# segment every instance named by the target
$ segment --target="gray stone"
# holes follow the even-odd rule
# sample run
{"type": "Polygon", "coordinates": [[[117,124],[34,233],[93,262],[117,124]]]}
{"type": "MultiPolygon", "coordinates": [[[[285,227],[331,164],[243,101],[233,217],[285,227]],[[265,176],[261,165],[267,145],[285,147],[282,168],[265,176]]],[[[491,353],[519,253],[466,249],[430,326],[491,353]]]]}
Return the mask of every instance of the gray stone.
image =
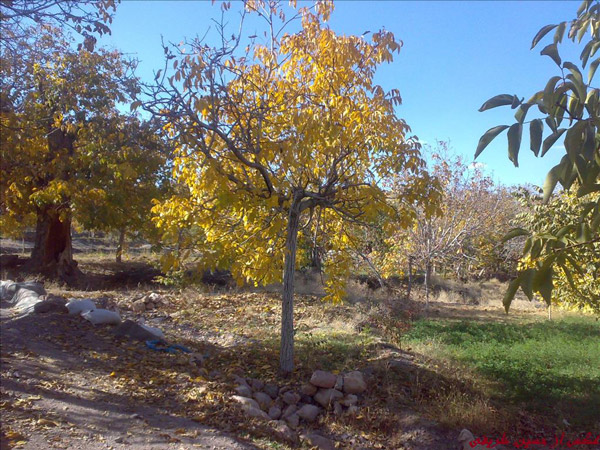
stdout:
{"type": "Polygon", "coordinates": [[[271,419],[276,420],[280,418],[282,414],[282,412],[280,408],[276,406],[272,406],[268,411],[268,415],[271,419]]]}
{"type": "Polygon", "coordinates": [[[285,418],[295,413],[298,409],[296,405],[289,405],[283,410],[282,417],[285,418]]]}
{"type": "Polygon", "coordinates": [[[266,384],[265,385],[263,391],[267,394],[273,399],[277,398],[279,390],[278,386],[274,384],[270,383],[266,384]]]}
{"type": "Polygon", "coordinates": [[[252,391],[248,386],[244,385],[240,385],[235,388],[235,391],[238,395],[249,398],[252,398],[252,391]]]}
{"type": "Polygon", "coordinates": [[[270,420],[269,416],[263,411],[261,409],[249,406],[244,406],[244,412],[245,410],[247,416],[266,420],[270,420]]]}
{"type": "Polygon", "coordinates": [[[300,389],[300,392],[304,395],[312,396],[317,392],[318,388],[314,385],[309,383],[305,383],[300,389]]]}
{"type": "Polygon", "coordinates": [[[362,373],[359,371],[355,371],[349,373],[344,376],[344,384],[343,388],[345,393],[354,394],[359,394],[363,392],[367,389],[367,386],[362,373]]]}
{"type": "Polygon", "coordinates": [[[272,400],[270,396],[263,392],[258,391],[254,393],[253,397],[258,403],[263,410],[268,410],[272,404],[272,400]]]}
{"type": "Polygon", "coordinates": [[[54,298],[48,299],[35,304],[33,311],[36,313],[40,314],[52,312],[63,313],[68,314],[68,310],[65,305],[66,305],[66,301],[61,298],[56,297],[54,298]]]}
{"type": "Polygon", "coordinates": [[[304,395],[304,393],[301,397],[300,401],[303,403],[309,404],[314,403],[313,397],[308,395],[304,395]]]}
{"type": "Polygon", "coordinates": [[[292,414],[284,418],[287,423],[292,429],[296,429],[299,425],[300,417],[295,413],[292,414]]]}
{"type": "Polygon", "coordinates": [[[304,439],[309,442],[311,446],[316,447],[320,450],[335,450],[335,446],[333,441],[318,434],[314,433],[309,434],[300,436],[304,439]]]}
{"type": "Polygon", "coordinates": [[[335,389],[319,389],[319,391],[315,394],[314,399],[315,401],[327,409],[331,405],[336,401],[343,398],[343,394],[335,389]]]}
{"type": "Polygon", "coordinates": [[[128,319],[122,322],[117,326],[113,329],[113,333],[117,336],[132,340],[146,341],[147,340],[156,340],[156,336],[152,333],[138,324],[133,321],[128,319]]]}
{"type": "Polygon", "coordinates": [[[260,381],[262,380],[255,379],[251,379],[250,381],[250,385],[253,390],[256,391],[261,391],[264,387],[264,382],[260,381]]]}
{"type": "Polygon", "coordinates": [[[143,300],[137,300],[139,301],[135,301],[132,305],[132,308],[133,312],[137,313],[141,313],[145,311],[146,310],[146,306],[143,300]]]}
{"type": "Polygon", "coordinates": [[[336,379],[336,382],[334,388],[335,389],[339,391],[342,391],[343,387],[343,381],[344,379],[342,375],[338,375],[336,379]]]}
{"type": "Polygon", "coordinates": [[[238,384],[239,385],[244,385],[250,388],[250,386],[246,380],[246,379],[237,375],[234,375],[234,382],[238,384]]]}
{"type": "Polygon", "coordinates": [[[302,406],[297,412],[297,415],[301,418],[309,422],[314,422],[321,411],[319,407],[312,405],[307,405],[302,406]]]}
{"type": "Polygon", "coordinates": [[[346,412],[347,412],[348,415],[354,416],[358,414],[359,410],[360,409],[356,406],[354,405],[348,408],[346,412]]]}
{"type": "Polygon", "coordinates": [[[343,412],[343,408],[341,404],[338,402],[334,402],[334,408],[333,406],[334,414],[337,416],[341,416],[343,412]]]}
{"type": "Polygon", "coordinates": [[[336,375],[325,371],[317,370],[311,375],[310,383],[317,387],[328,388],[333,388],[335,385],[337,379],[336,375]]]}
{"type": "Polygon", "coordinates": [[[358,398],[356,395],[352,394],[347,394],[343,399],[339,401],[343,406],[349,407],[357,404],[358,402],[358,398]]]}
{"type": "Polygon", "coordinates": [[[283,402],[289,405],[293,405],[297,404],[300,400],[301,399],[300,395],[295,392],[291,391],[288,391],[283,394],[282,398],[283,402]]]}
{"type": "Polygon", "coordinates": [[[252,407],[260,410],[260,407],[256,400],[249,398],[237,395],[233,395],[235,396],[232,396],[232,399],[241,404],[242,406],[247,407],[252,407]]]}
{"type": "Polygon", "coordinates": [[[292,430],[290,428],[284,421],[278,421],[274,428],[275,432],[278,436],[291,443],[296,444],[298,441],[298,435],[292,430]]]}

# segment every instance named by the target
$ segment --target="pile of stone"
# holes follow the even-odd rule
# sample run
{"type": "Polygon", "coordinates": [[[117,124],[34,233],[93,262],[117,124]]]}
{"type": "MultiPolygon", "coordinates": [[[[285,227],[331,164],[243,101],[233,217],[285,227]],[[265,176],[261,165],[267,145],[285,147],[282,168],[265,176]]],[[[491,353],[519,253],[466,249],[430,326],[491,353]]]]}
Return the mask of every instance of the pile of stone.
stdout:
{"type": "Polygon", "coordinates": [[[315,422],[319,416],[327,411],[332,412],[337,415],[347,414],[356,415],[359,410],[359,397],[368,388],[363,375],[359,370],[339,375],[317,369],[312,375],[310,381],[299,387],[286,386],[280,387],[274,384],[268,384],[256,379],[247,379],[235,376],[236,388],[232,399],[239,403],[249,417],[254,417],[266,420],[279,421],[293,429],[297,429],[301,422],[315,422]]]}
{"type": "Polygon", "coordinates": [[[137,313],[141,313],[143,312],[161,308],[161,307],[166,306],[168,302],[166,298],[158,293],[153,292],[148,294],[143,297],[136,300],[132,303],[132,310],[137,313]]]}

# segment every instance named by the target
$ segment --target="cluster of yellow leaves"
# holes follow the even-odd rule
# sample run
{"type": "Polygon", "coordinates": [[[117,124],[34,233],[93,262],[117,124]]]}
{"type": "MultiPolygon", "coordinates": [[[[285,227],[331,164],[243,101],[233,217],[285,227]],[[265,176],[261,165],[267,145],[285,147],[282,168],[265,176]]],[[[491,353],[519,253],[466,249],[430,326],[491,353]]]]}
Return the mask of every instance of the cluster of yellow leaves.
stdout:
{"type": "MultiPolygon", "coordinates": [[[[330,298],[339,299],[343,296],[342,281],[350,266],[349,250],[356,244],[357,225],[348,216],[369,224],[382,217],[395,217],[397,226],[408,226],[407,216],[396,217],[381,186],[383,180],[400,171],[407,173],[407,202],[420,201],[428,180],[417,144],[405,136],[410,127],[394,113],[394,105],[400,101],[398,91],[387,93],[372,81],[377,67],[384,62],[389,62],[401,46],[389,31],[374,33],[371,43],[358,36],[340,36],[323,24],[333,9],[332,1],[320,1],[314,10],[302,8],[302,29],[294,34],[286,34],[269,45],[255,45],[250,58],[227,57],[221,69],[228,74],[220,97],[192,93],[190,103],[196,114],[189,117],[173,117],[167,126],[180,141],[174,162],[174,176],[187,190],[154,207],[156,222],[165,232],[166,237],[181,237],[180,229],[193,230],[184,246],[197,248],[203,267],[227,267],[240,282],[270,283],[281,279],[285,251],[284,246],[289,212],[295,192],[328,193],[327,199],[302,215],[300,239],[308,239],[315,226],[315,217],[320,217],[319,229],[327,242],[326,266],[330,298]]],[[[187,89],[199,88],[210,82],[214,67],[201,54],[185,57],[174,77],[183,81],[187,89]]],[[[246,7],[251,10],[263,7],[261,2],[247,2],[246,7]]],[[[300,247],[297,262],[306,259],[300,247]]]]}

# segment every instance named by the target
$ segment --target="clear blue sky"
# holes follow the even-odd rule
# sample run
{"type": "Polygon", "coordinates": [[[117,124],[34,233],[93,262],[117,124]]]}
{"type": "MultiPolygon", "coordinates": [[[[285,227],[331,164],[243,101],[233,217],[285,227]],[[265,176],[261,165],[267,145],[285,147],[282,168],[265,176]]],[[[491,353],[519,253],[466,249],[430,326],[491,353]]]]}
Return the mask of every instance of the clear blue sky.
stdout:
{"type": "MultiPolygon", "coordinates": [[[[376,79],[386,89],[399,88],[404,102],[397,110],[399,116],[404,118],[421,141],[432,143],[437,139],[451,141],[453,149],[471,161],[479,138],[486,130],[496,125],[514,123],[513,111],[506,107],[481,113],[477,111],[484,101],[496,94],[507,93],[526,97],[543,88],[549,77],[558,73],[555,65],[548,57],[538,55],[542,47],[530,50],[531,39],[542,26],[575,18],[579,1],[482,1],[478,2],[424,1],[337,1],[329,24],[332,29],[341,34],[360,34],[386,28],[405,44],[392,64],[382,66],[376,79]]],[[[220,8],[209,1],[124,1],[118,6],[112,27],[112,36],[101,39],[100,43],[117,48],[138,58],[141,62],[138,74],[149,82],[154,71],[162,67],[164,61],[161,40],[178,43],[185,38],[204,34],[210,25],[211,18],[220,18],[220,8]]],[[[533,183],[541,185],[549,169],[558,162],[564,151],[560,142],[543,158],[535,158],[529,150],[528,131],[524,135],[519,161],[521,168],[515,168],[507,158],[506,135],[499,136],[478,159],[496,180],[505,184],[533,183]]],[[[577,55],[568,45],[562,58],[574,61],[577,55]]],[[[234,1],[231,6],[234,11],[242,5],[234,1]]],[[[236,23],[235,13],[230,15],[232,23],[236,23]]]]}

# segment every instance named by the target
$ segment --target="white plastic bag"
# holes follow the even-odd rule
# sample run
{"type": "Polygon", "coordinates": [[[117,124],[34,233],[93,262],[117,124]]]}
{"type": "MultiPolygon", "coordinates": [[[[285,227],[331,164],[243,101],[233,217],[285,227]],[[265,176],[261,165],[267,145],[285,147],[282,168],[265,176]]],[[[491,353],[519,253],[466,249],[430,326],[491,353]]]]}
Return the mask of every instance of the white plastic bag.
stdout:
{"type": "Polygon", "coordinates": [[[8,288],[11,285],[15,283],[11,280],[8,280],[4,281],[0,281],[0,299],[3,300],[10,300],[14,294],[14,292],[10,292],[8,288]]]}
{"type": "Polygon", "coordinates": [[[96,309],[95,303],[90,299],[78,299],[72,298],[68,300],[66,306],[70,315],[75,315],[79,314],[96,309]]]}
{"type": "Polygon", "coordinates": [[[117,325],[121,323],[121,318],[118,312],[103,309],[93,309],[95,310],[86,311],[81,313],[81,316],[95,325],[104,324],[112,324],[117,325]]]}
{"type": "Polygon", "coordinates": [[[164,340],[165,336],[164,334],[160,329],[143,324],[139,324],[140,326],[157,337],[164,340]]]}

